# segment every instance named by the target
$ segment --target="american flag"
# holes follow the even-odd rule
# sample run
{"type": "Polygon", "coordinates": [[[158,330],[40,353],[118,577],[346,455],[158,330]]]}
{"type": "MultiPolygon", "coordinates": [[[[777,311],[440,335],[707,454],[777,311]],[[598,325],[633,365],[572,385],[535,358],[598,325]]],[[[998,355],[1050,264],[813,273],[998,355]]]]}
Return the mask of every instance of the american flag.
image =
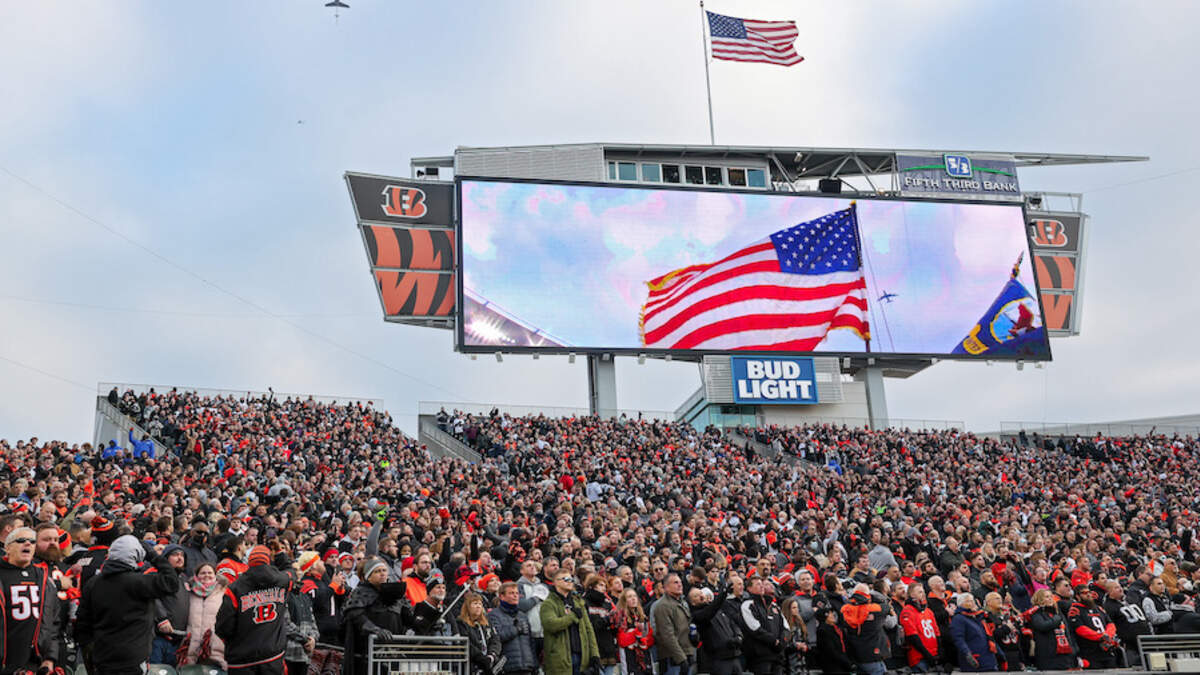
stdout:
{"type": "Polygon", "coordinates": [[[728,60],[771,63],[786,66],[799,64],[803,60],[792,44],[799,34],[794,21],[762,21],[732,17],[706,11],[708,20],[712,54],[713,58],[728,60]]]}
{"type": "Polygon", "coordinates": [[[853,206],[775,233],[716,262],[681,268],[647,282],[650,290],[642,311],[642,339],[645,347],[679,349],[813,351],[833,328],[852,329],[865,340],[869,339],[865,278],[860,262],[856,212],[853,206]]]}

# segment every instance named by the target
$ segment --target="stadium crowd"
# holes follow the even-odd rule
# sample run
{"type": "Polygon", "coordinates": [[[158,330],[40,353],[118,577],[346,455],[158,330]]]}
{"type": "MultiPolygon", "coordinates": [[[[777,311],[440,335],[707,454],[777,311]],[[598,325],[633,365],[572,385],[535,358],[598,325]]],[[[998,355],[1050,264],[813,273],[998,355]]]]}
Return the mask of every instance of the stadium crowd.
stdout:
{"type": "Polygon", "coordinates": [[[51,441],[0,442],[1,610],[4,614],[0,674],[86,666],[91,675],[140,673],[144,664],[213,664],[236,674],[364,672],[368,642],[403,635],[466,635],[473,675],[644,675],[828,672],[1049,670],[1135,666],[1137,635],[1200,632],[1196,529],[1198,442],[1194,438],[992,439],[956,431],[866,430],[827,426],[746,430],[780,452],[769,458],[711,428],[635,419],[517,417],[442,411],[438,424],[487,456],[480,463],[435,459],[371,406],[299,399],[203,397],[193,393],[112,391],[108,400],[150,432],[94,446],[51,441]]]}

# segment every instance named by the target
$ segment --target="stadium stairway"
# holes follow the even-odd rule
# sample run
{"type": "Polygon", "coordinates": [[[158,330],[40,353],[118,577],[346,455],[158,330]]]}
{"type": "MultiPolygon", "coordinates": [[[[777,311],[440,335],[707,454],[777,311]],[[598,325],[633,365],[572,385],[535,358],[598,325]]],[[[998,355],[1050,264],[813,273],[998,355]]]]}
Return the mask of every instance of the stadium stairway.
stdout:
{"type": "Polygon", "coordinates": [[[481,454],[452,435],[441,430],[438,426],[435,415],[423,415],[418,416],[418,439],[428,450],[433,458],[459,458],[471,463],[481,462],[483,458],[481,454]]]}
{"type": "Polygon", "coordinates": [[[119,446],[129,448],[130,444],[128,438],[129,433],[132,429],[135,436],[140,439],[147,436],[151,437],[158,449],[168,447],[162,440],[151,435],[131,418],[112,405],[105,396],[97,396],[96,410],[93,441],[93,447],[102,448],[106,446],[109,440],[115,440],[119,446]]]}

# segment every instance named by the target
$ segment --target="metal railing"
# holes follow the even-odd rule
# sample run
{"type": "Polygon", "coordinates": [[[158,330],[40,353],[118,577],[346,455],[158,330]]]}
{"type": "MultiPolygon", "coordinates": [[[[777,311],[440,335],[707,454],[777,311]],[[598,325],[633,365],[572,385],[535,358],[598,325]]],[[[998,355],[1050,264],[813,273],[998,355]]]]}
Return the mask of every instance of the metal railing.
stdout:
{"type": "MultiPolygon", "coordinates": [[[[498,403],[486,403],[423,401],[419,403],[419,415],[435,415],[444,408],[450,415],[456,411],[479,416],[487,416],[494,408],[501,413],[516,417],[543,415],[550,417],[582,417],[591,415],[589,409],[581,407],[514,405],[498,403]]],[[[624,409],[616,409],[605,416],[653,420],[676,421],[675,413],[671,411],[624,409]]]]}
{"type": "Polygon", "coordinates": [[[1047,436],[1076,436],[1087,437],[1099,434],[1110,437],[1146,436],[1151,434],[1169,436],[1200,436],[1200,426],[1190,425],[1169,425],[1149,423],[1081,423],[1001,421],[1000,426],[1000,433],[1004,435],[1015,435],[1023,430],[1028,434],[1037,433],[1047,436]]]}
{"type": "MultiPolygon", "coordinates": [[[[151,434],[137,423],[134,419],[109,402],[105,396],[97,396],[97,405],[95,425],[93,436],[94,445],[98,452],[104,448],[106,442],[111,438],[101,438],[106,435],[112,435],[103,433],[105,426],[102,420],[108,420],[112,428],[120,429],[120,435],[110,440],[116,440],[118,444],[123,447],[129,446],[128,432],[132,430],[137,438],[151,437],[157,447],[157,451],[161,452],[169,447],[162,439],[151,434]]],[[[132,451],[131,446],[128,450],[132,451]]]]}
{"type": "Polygon", "coordinates": [[[480,462],[483,458],[481,454],[457,438],[439,428],[435,419],[429,415],[420,415],[419,420],[419,435],[429,448],[430,452],[434,453],[433,445],[440,447],[445,454],[472,463],[480,462]]]}
{"type": "Polygon", "coordinates": [[[1138,649],[1141,659],[1141,667],[1148,671],[1163,671],[1170,670],[1184,672],[1196,672],[1196,667],[1200,665],[1200,634],[1169,634],[1167,635],[1142,635],[1137,638],[1138,649]],[[1191,661],[1190,668],[1181,668],[1177,661],[1191,661]]]}
{"type": "MultiPolygon", "coordinates": [[[[155,384],[100,382],[97,387],[98,396],[106,396],[114,386],[122,396],[126,390],[132,390],[136,393],[144,393],[152,389],[161,394],[174,390],[185,393],[192,393],[205,397],[232,397],[236,399],[250,398],[255,399],[268,397],[273,395],[268,391],[222,389],[155,384]]],[[[284,400],[288,398],[306,400],[310,399],[319,403],[336,403],[340,404],[357,403],[368,404],[378,410],[383,410],[384,400],[379,399],[345,396],[335,396],[280,392],[273,393],[276,400],[284,400]]]]}
{"type": "Polygon", "coordinates": [[[367,675],[419,674],[426,675],[470,675],[469,643],[467,637],[398,636],[386,641],[378,641],[373,634],[368,641],[367,675]]]}

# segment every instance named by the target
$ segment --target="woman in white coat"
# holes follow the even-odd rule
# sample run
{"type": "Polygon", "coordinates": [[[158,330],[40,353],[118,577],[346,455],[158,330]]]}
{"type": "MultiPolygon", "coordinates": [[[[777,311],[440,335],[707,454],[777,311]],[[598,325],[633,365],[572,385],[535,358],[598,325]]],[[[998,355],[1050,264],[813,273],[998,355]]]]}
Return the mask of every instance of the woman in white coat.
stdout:
{"type": "Polygon", "coordinates": [[[219,583],[214,566],[209,563],[203,563],[197,567],[195,574],[188,587],[190,601],[188,617],[187,634],[178,652],[178,666],[196,664],[220,666],[223,670],[226,666],[224,658],[224,644],[214,631],[217,613],[221,605],[224,587],[219,583]]]}

